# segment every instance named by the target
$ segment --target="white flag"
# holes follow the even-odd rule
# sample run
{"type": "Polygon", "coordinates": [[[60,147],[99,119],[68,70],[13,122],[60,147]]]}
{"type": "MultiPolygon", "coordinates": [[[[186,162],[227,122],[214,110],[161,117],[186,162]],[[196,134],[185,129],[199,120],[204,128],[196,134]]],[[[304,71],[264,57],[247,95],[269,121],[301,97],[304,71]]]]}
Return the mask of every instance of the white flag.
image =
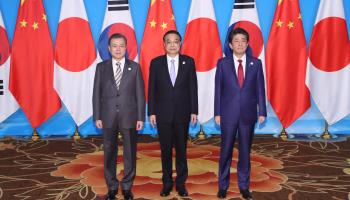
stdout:
{"type": "Polygon", "coordinates": [[[198,119],[200,123],[204,123],[211,119],[214,115],[214,90],[216,66],[218,59],[222,57],[222,50],[215,15],[212,0],[192,0],[191,6],[182,49],[184,54],[191,56],[195,59],[198,83],[198,96],[199,112],[198,119]]]}
{"type": "Polygon", "coordinates": [[[99,38],[98,48],[99,54],[102,60],[106,60],[111,58],[108,49],[108,44],[109,38],[112,34],[117,33],[124,35],[127,39],[127,52],[126,57],[131,60],[138,61],[138,57],[137,42],[132,21],[130,10],[129,1],[119,0],[108,0],[103,24],[102,31],[99,38]]]}
{"type": "Polygon", "coordinates": [[[7,33],[4,24],[1,12],[0,14],[0,68],[0,109],[0,122],[4,121],[7,118],[12,114],[19,108],[18,104],[11,93],[10,92],[8,87],[9,85],[10,62],[10,46],[8,40],[7,33]]]}
{"type": "Polygon", "coordinates": [[[318,11],[312,35],[310,40],[309,51],[309,57],[307,65],[306,83],[315,102],[320,111],[328,123],[331,125],[342,119],[350,113],[350,45],[348,35],[347,27],[344,15],[343,0],[321,0],[318,11]]]}
{"type": "Polygon", "coordinates": [[[55,46],[55,56],[54,79],[54,86],[62,101],[65,105],[75,122],[78,126],[85,122],[92,114],[92,98],[93,82],[95,70],[96,51],[89,24],[83,0],[62,0],[61,12],[60,17],[55,46]]]}

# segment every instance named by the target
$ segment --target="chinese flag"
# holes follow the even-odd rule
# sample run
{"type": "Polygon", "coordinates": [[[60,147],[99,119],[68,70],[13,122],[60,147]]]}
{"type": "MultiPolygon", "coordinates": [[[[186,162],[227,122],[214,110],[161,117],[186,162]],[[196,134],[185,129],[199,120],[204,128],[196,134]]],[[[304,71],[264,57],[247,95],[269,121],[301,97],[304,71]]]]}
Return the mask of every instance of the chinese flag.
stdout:
{"type": "Polygon", "coordinates": [[[53,49],[46,17],[43,5],[41,0],[21,0],[20,3],[12,46],[12,53],[10,77],[10,90],[20,105],[27,117],[33,127],[36,128],[56,112],[60,109],[60,101],[53,87],[53,66],[54,62],[53,57],[53,49]]]}
{"type": "Polygon", "coordinates": [[[305,84],[306,68],[307,57],[306,42],[303,29],[302,22],[298,0],[279,0],[275,13],[266,49],[266,65],[267,87],[268,98],[272,106],[283,126],[285,129],[289,126],[305,112],[310,106],[310,99],[308,90],[305,84]]]}
{"type": "Polygon", "coordinates": [[[165,53],[163,46],[163,36],[167,31],[176,29],[175,21],[172,9],[170,0],[153,0],[150,2],[150,6],[144,31],[143,38],[140,51],[140,62],[142,70],[143,77],[145,82],[145,88],[146,100],[148,96],[148,82],[150,62],[152,59],[165,53]]]}

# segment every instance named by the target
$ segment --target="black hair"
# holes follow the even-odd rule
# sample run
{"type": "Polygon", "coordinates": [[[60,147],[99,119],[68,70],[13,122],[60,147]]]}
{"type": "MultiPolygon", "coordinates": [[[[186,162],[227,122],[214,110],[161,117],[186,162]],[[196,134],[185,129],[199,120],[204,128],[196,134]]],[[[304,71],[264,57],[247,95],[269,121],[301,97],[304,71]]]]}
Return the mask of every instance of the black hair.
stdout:
{"type": "Polygon", "coordinates": [[[109,38],[108,44],[110,45],[112,39],[117,39],[122,38],[125,42],[126,45],[127,43],[127,38],[123,35],[119,33],[116,33],[112,34],[109,38]]]}
{"type": "Polygon", "coordinates": [[[178,36],[181,42],[182,38],[179,32],[175,30],[170,30],[166,32],[163,37],[163,42],[167,42],[165,40],[166,36],[170,34],[174,34],[178,35],[178,36]]]}
{"type": "Polygon", "coordinates": [[[248,43],[249,41],[249,34],[245,29],[241,28],[235,28],[234,30],[233,28],[229,34],[229,43],[231,43],[234,36],[238,34],[241,34],[245,36],[247,40],[248,43]]]}

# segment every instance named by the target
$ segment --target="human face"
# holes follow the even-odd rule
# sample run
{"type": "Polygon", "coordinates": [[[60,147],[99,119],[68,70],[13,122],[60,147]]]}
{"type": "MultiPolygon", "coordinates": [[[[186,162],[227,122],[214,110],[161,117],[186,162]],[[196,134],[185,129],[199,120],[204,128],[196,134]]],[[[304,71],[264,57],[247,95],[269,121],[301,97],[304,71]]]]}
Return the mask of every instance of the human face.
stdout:
{"type": "Polygon", "coordinates": [[[242,34],[235,34],[237,35],[233,36],[231,43],[229,45],[230,47],[233,51],[234,55],[238,57],[242,57],[245,53],[248,46],[248,42],[246,36],[242,34]]]}
{"type": "Polygon", "coordinates": [[[181,41],[180,42],[180,37],[176,34],[167,34],[165,38],[164,47],[166,51],[166,52],[169,56],[174,57],[179,53],[180,49],[181,41]]]}
{"type": "Polygon", "coordinates": [[[122,59],[125,56],[126,52],[126,44],[124,39],[122,38],[114,38],[110,40],[109,51],[112,57],[118,61],[122,59]]]}

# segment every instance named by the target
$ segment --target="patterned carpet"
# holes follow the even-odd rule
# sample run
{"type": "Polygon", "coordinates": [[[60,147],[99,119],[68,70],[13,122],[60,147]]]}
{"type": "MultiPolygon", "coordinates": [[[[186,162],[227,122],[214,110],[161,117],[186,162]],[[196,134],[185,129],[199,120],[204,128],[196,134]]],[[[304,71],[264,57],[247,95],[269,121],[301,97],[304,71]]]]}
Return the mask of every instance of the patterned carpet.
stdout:
{"type": "MultiPolygon", "coordinates": [[[[0,140],[0,199],[12,200],[21,199],[48,199],[57,200],[102,199],[107,190],[103,175],[103,166],[102,137],[88,137],[75,143],[70,139],[52,139],[35,142],[28,140],[18,140],[7,138],[0,140]]],[[[251,188],[254,199],[263,200],[305,200],[310,199],[339,200],[350,199],[350,138],[340,137],[327,141],[313,137],[301,136],[286,141],[267,135],[260,135],[255,137],[253,146],[252,159],[251,188]]],[[[186,185],[190,195],[188,199],[208,200],[216,198],[220,136],[215,136],[205,140],[193,140],[189,142],[188,152],[189,177],[186,185]]],[[[133,191],[137,199],[180,199],[176,192],[172,192],[169,198],[162,198],[158,195],[161,188],[161,170],[159,145],[156,138],[140,135],[138,145],[137,176],[134,183],[133,191]]],[[[237,151],[235,151],[234,159],[231,170],[231,182],[227,199],[241,199],[237,186],[236,168],[237,160],[237,151]]],[[[119,178],[123,172],[122,158],[120,154],[118,161],[117,173],[119,178]]]]}

